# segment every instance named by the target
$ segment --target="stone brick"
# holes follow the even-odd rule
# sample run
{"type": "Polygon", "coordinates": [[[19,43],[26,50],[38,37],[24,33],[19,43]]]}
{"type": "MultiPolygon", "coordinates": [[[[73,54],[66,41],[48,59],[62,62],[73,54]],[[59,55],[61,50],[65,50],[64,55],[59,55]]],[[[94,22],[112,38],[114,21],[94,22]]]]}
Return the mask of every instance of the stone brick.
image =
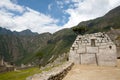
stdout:
{"type": "Polygon", "coordinates": [[[86,53],[98,53],[98,47],[91,47],[87,46],[86,49],[86,53]]]}
{"type": "Polygon", "coordinates": [[[89,65],[91,64],[94,65],[92,64],[96,65],[96,59],[95,54],[81,54],[81,64],[89,64],[89,65]]]}

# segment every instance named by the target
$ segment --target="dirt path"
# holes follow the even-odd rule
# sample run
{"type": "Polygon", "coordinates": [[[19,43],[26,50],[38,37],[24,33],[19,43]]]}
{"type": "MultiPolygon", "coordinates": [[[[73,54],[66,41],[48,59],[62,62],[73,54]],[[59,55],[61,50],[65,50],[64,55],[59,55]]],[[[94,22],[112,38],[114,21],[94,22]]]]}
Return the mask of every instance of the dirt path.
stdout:
{"type": "Polygon", "coordinates": [[[116,67],[102,67],[94,66],[90,65],[92,66],[88,65],[90,66],[86,65],[74,65],[72,69],[63,80],[120,80],[120,60],[118,60],[118,66],[116,67]]]}

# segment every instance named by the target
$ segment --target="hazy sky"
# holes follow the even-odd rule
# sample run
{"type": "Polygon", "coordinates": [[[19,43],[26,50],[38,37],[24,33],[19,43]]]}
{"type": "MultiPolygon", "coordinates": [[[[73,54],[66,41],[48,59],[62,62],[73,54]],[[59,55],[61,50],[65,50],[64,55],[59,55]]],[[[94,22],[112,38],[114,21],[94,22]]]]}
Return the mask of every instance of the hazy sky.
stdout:
{"type": "Polygon", "coordinates": [[[69,28],[74,26],[78,24],[79,22],[87,20],[96,18],[102,16],[108,12],[110,10],[120,5],[120,0],[1,0],[0,3],[0,25],[1,27],[9,29],[13,31],[14,30],[19,31],[27,29],[33,30],[31,31],[41,33],[46,32],[50,32],[52,33],[63,28],[69,28]]]}

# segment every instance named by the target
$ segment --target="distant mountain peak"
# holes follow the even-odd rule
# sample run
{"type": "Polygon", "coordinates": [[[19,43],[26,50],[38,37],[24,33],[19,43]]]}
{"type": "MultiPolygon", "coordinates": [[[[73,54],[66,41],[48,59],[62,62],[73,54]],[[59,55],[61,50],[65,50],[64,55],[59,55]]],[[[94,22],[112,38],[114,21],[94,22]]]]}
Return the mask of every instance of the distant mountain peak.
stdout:
{"type": "Polygon", "coordinates": [[[9,35],[13,33],[9,30],[5,28],[0,27],[0,34],[4,35],[5,34],[9,34],[9,35]]]}
{"type": "Polygon", "coordinates": [[[37,32],[33,32],[29,29],[25,29],[27,30],[24,30],[20,32],[19,31],[19,35],[38,35],[38,33],[37,32]]]}
{"type": "Polygon", "coordinates": [[[20,32],[28,31],[26,32],[33,32],[29,29],[27,29],[20,32]]]}

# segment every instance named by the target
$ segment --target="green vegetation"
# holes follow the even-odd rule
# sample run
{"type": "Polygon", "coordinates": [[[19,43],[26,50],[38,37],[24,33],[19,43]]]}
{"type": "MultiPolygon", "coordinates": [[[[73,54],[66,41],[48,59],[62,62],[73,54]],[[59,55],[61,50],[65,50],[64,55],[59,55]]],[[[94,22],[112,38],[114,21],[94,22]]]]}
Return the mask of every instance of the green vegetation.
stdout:
{"type": "Polygon", "coordinates": [[[77,34],[81,34],[81,35],[85,34],[88,30],[88,27],[84,26],[79,26],[81,27],[76,26],[78,27],[73,27],[72,30],[77,34]]]}
{"type": "Polygon", "coordinates": [[[63,64],[64,62],[59,63],[61,64],[55,64],[54,66],[50,66],[46,67],[45,68],[41,70],[37,67],[30,68],[28,69],[15,71],[3,73],[0,73],[0,80],[26,80],[26,78],[35,74],[40,73],[43,71],[48,71],[52,69],[53,67],[57,67],[63,64]]]}
{"type": "Polygon", "coordinates": [[[34,68],[30,68],[25,70],[15,71],[3,73],[0,74],[0,80],[25,80],[27,78],[25,77],[32,76],[34,74],[42,72],[41,71],[39,68],[35,67],[34,68]]]}
{"type": "Polygon", "coordinates": [[[42,65],[45,65],[54,61],[58,56],[64,54],[62,53],[67,53],[69,50],[72,44],[76,37],[76,36],[72,30],[73,29],[64,29],[62,30],[61,30],[53,34],[52,38],[48,41],[48,45],[44,47],[44,48],[39,51],[40,52],[44,53],[43,58],[42,65]],[[49,59],[52,57],[52,58],[50,61],[49,59]]]}
{"type": "Polygon", "coordinates": [[[42,60],[44,54],[41,52],[37,52],[35,56],[36,56],[36,59],[38,59],[38,64],[40,69],[42,60]]]}

